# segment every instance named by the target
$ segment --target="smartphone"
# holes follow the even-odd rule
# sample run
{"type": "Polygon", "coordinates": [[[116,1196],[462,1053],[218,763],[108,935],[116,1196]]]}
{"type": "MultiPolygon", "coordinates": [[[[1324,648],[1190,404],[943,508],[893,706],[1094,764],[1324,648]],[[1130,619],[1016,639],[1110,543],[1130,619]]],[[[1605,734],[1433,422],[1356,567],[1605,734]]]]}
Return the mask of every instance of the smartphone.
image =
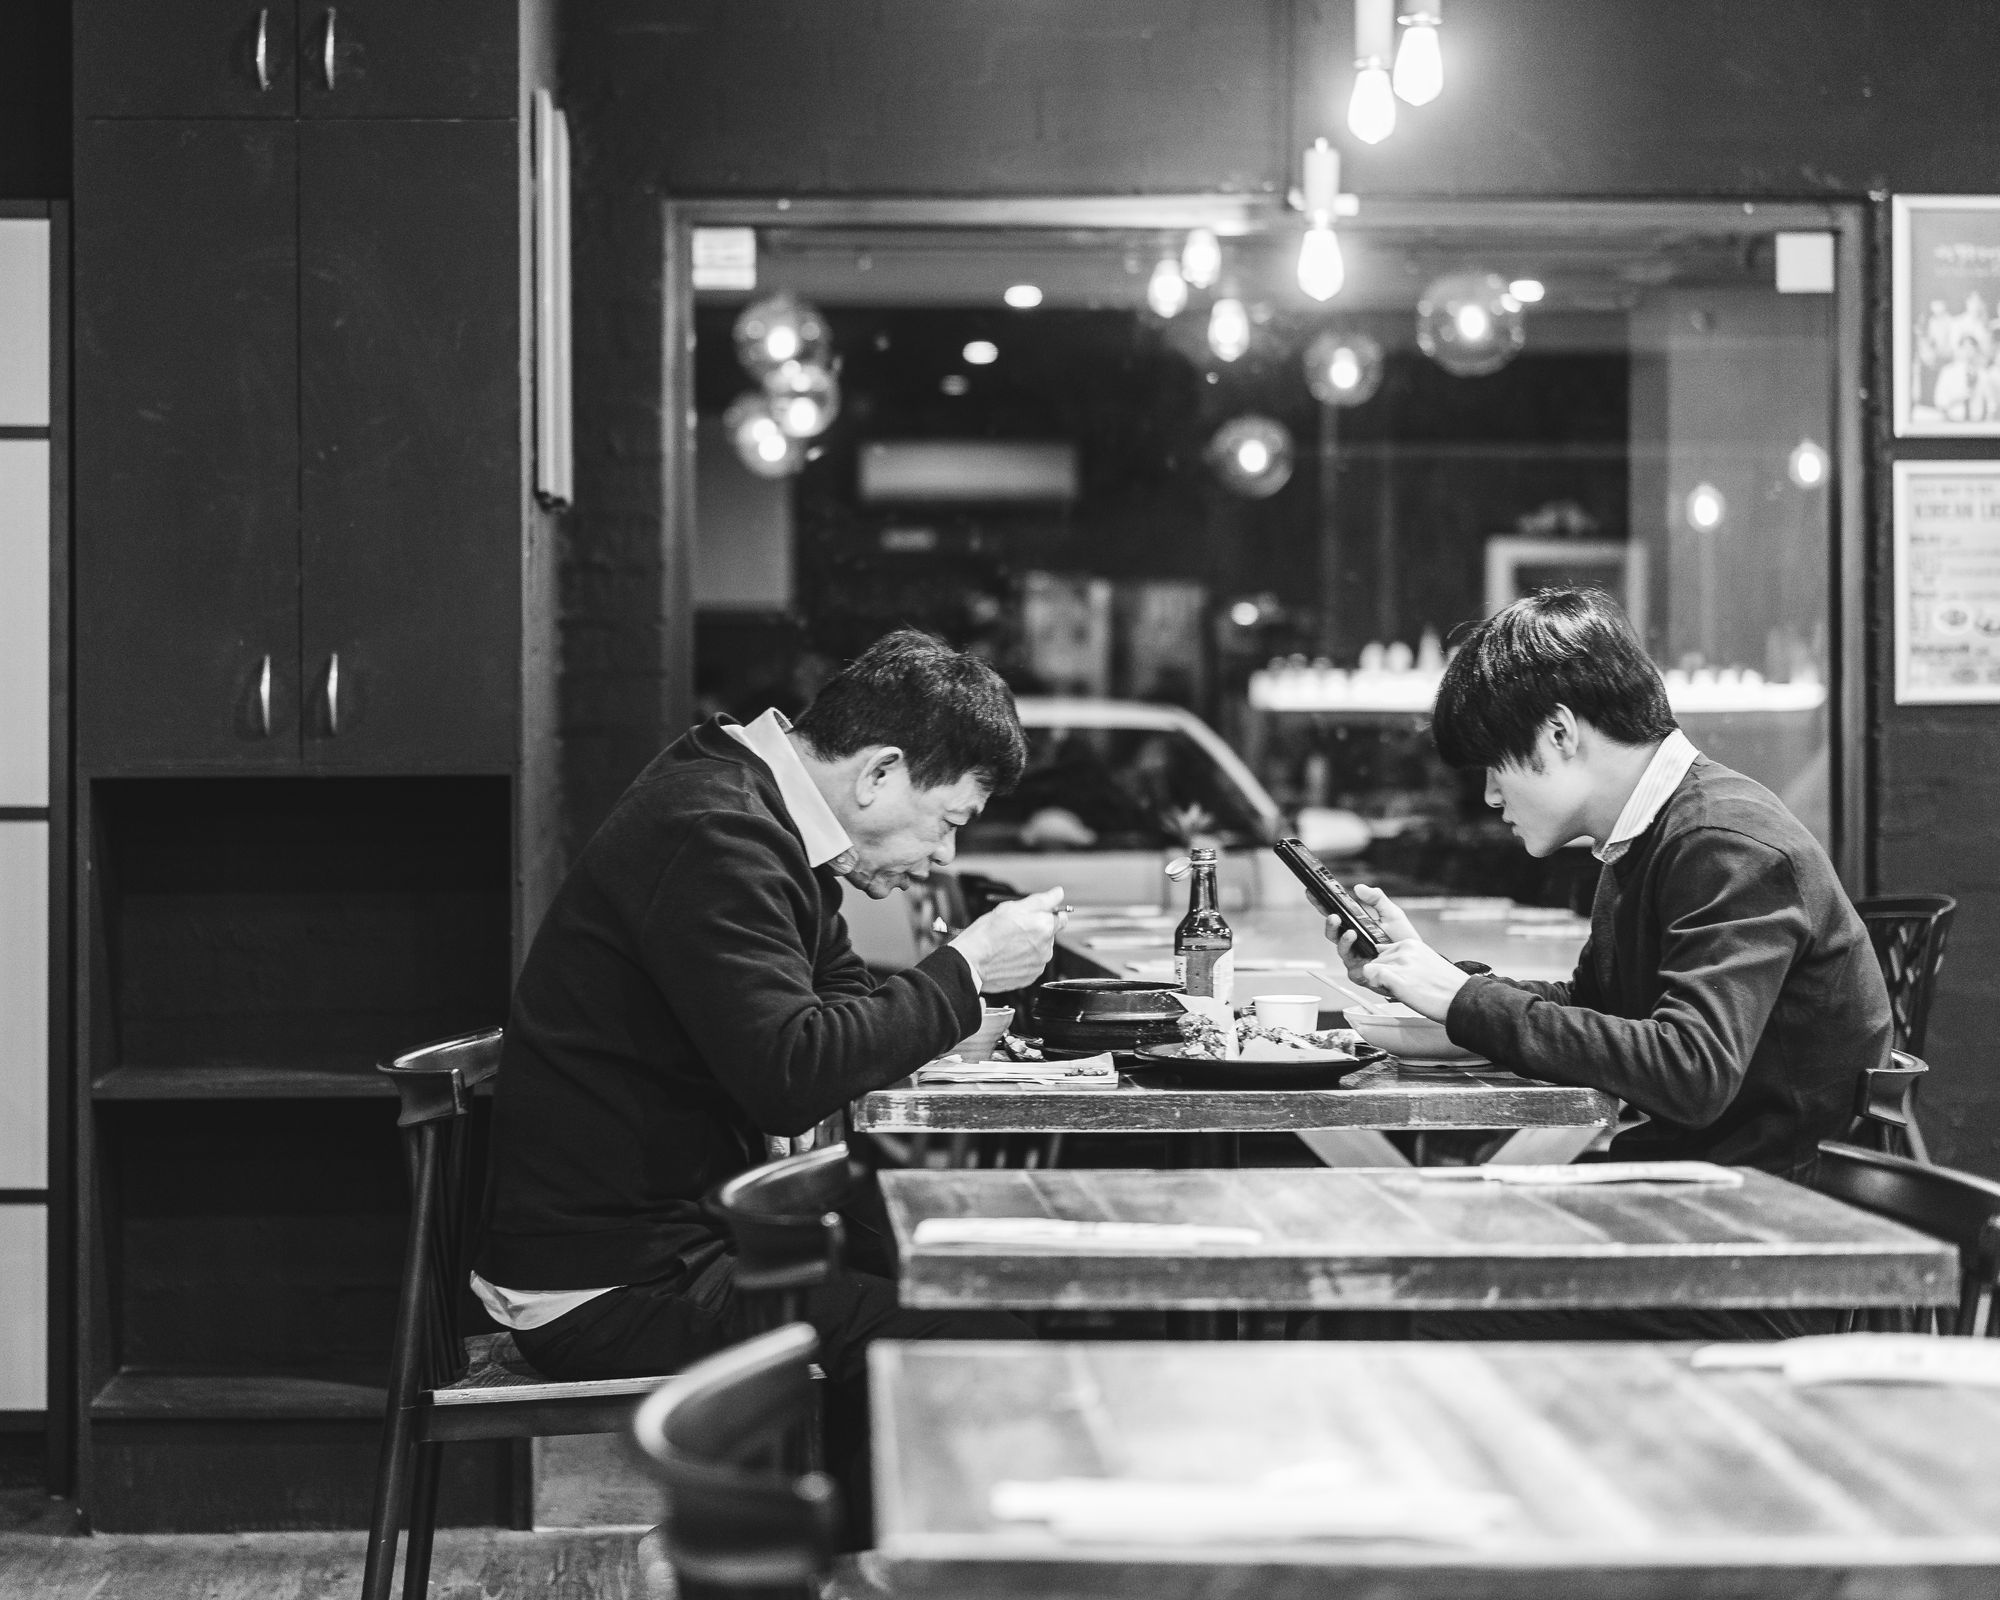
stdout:
{"type": "Polygon", "coordinates": [[[1324,916],[1338,917],[1355,935],[1354,951],[1362,960],[1372,960],[1391,938],[1368,909],[1360,902],[1333,876],[1319,859],[1296,838],[1286,838],[1273,845],[1274,852],[1301,883],[1308,897],[1324,916]]]}

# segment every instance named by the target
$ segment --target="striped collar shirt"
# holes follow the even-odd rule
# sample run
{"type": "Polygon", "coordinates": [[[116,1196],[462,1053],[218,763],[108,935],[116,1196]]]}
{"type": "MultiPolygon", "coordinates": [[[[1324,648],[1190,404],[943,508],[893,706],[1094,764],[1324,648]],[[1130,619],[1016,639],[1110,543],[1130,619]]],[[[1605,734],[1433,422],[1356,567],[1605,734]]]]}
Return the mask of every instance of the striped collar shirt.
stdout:
{"type": "Polygon", "coordinates": [[[1593,855],[1604,864],[1614,863],[1627,853],[1634,841],[1649,827],[1701,753],[1678,727],[1661,743],[1619,815],[1609,838],[1594,847],[1593,855]]]}

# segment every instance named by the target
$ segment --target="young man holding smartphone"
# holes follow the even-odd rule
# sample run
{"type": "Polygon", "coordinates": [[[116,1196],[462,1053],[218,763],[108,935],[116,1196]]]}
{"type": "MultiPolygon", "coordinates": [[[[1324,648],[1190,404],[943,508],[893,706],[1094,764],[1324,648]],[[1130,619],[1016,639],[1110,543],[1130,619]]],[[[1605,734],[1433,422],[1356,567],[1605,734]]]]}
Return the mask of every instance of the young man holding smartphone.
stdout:
{"type": "Polygon", "coordinates": [[[1469,975],[1423,942],[1400,909],[1377,888],[1355,886],[1392,941],[1370,962],[1353,958],[1351,933],[1339,939],[1351,975],[1445,1024],[1452,1041],[1533,1078],[1603,1088],[1645,1118],[1612,1142],[1616,1159],[1705,1159],[1802,1179],[1811,1172],[1818,1142],[1847,1128],[1862,1073],[1886,1063],[1892,1024],[1886,988],[1865,931],[1818,840],[1763,786],[1702,756],[1674,723],[1661,677],[1611,600],[1593,591],[1553,590],[1516,602],[1472,629],[1446,670],[1433,713],[1433,739],[1447,764],[1484,770],[1487,798],[1537,858],[1587,836],[1602,864],[1589,938],[1568,983],[1542,983],[1469,975]]]}

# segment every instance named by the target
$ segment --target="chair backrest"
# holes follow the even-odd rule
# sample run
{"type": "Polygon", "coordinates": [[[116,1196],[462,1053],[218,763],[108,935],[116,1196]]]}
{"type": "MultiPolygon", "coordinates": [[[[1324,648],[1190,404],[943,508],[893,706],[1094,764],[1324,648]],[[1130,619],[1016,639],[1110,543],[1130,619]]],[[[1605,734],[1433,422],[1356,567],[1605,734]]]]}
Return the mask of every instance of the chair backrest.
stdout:
{"type": "Polygon", "coordinates": [[[1865,1071],[1857,1085],[1855,1112],[1857,1117],[1899,1122],[1904,1114],[1910,1087],[1928,1074],[1928,1064],[1917,1056],[1899,1049],[1891,1049],[1887,1065],[1865,1071]]]}
{"type": "Polygon", "coordinates": [[[390,1384],[391,1406],[409,1406],[420,1389],[444,1387],[461,1375],[465,1362],[458,1312],[468,1271],[472,1200],[467,1146],[472,1090],[498,1074],[503,1030],[494,1029],[426,1044],[377,1067],[397,1088],[412,1203],[399,1299],[390,1384]]]}
{"type": "Polygon", "coordinates": [[[2000,1288],[2000,1182],[1910,1159],[1831,1141],[1820,1143],[1813,1184],[1815,1188],[1855,1206],[1899,1222],[1958,1247],[1962,1274],[1960,1309],[1952,1331],[1958,1333],[2000,1335],[1994,1314],[1994,1296],[2000,1288]]]}
{"type": "Polygon", "coordinates": [[[641,1403],[634,1420],[634,1438],[665,1492],[665,1544],[683,1596],[808,1596],[830,1563],[841,1531],[841,1506],[833,1481],[819,1471],[796,1472],[783,1465],[791,1438],[807,1427],[816,1402],[809,1370],[819,1345],[811,1327],[795,1322],[755,1337],[698,1363],[641,1403]]]}
{"type": "Polygon", "coordinates": [[[824,1281],[839,1262],[845,1235],[836,1209],[851,1193],[865,1172],[851,1161],[845,1143],[838,1143],[756,1167],[725,1182],[713,1194],[710,1207],[730,1231],[737,1253],[736,1285],[745,1294],[772,1297],[781,1321],[800,1316],[803,1292],[824,1281]]]}
{"type": "Polygon", "coordinates": [[[1921,1055],[1925,1047],[1928,1019],[1937,973],[1943,960],[1956,905],[1955,898],[1942,893],[1866,898],[1854,902],[1867,930],[1888,989],[1894,1024],[1894,1046],[1921,1055]]]}

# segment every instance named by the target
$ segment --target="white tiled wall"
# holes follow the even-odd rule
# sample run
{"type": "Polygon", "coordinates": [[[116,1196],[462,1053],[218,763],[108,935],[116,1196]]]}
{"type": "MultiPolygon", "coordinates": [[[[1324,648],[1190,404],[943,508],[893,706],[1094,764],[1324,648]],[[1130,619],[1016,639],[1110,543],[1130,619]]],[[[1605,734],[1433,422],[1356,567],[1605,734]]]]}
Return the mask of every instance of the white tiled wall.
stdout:
{"type": "MultiPolygon", "coordinates": [[[[45,437],[0,439],[0,808],[45,808],[49,802],[50,441],[45,437]]],[[[44,820],[0,818],[0,1191],[41,1191],[47,1187],[48,823],[44,820]]],[[[50,225],[46,220],[0,218],[0,428],[47,430],[50,422],[50,225]]],[[[47,1205],[18,1193],[0,1200],[0,1411],[40,1411],[46,1403],[47,1205]]]]}
{"type": "Polygon", "coordinates": [[[40,1411],[46,1405],[46,1209],[45,1205],[0,1205],[0,1411],[40,1411]]]}

